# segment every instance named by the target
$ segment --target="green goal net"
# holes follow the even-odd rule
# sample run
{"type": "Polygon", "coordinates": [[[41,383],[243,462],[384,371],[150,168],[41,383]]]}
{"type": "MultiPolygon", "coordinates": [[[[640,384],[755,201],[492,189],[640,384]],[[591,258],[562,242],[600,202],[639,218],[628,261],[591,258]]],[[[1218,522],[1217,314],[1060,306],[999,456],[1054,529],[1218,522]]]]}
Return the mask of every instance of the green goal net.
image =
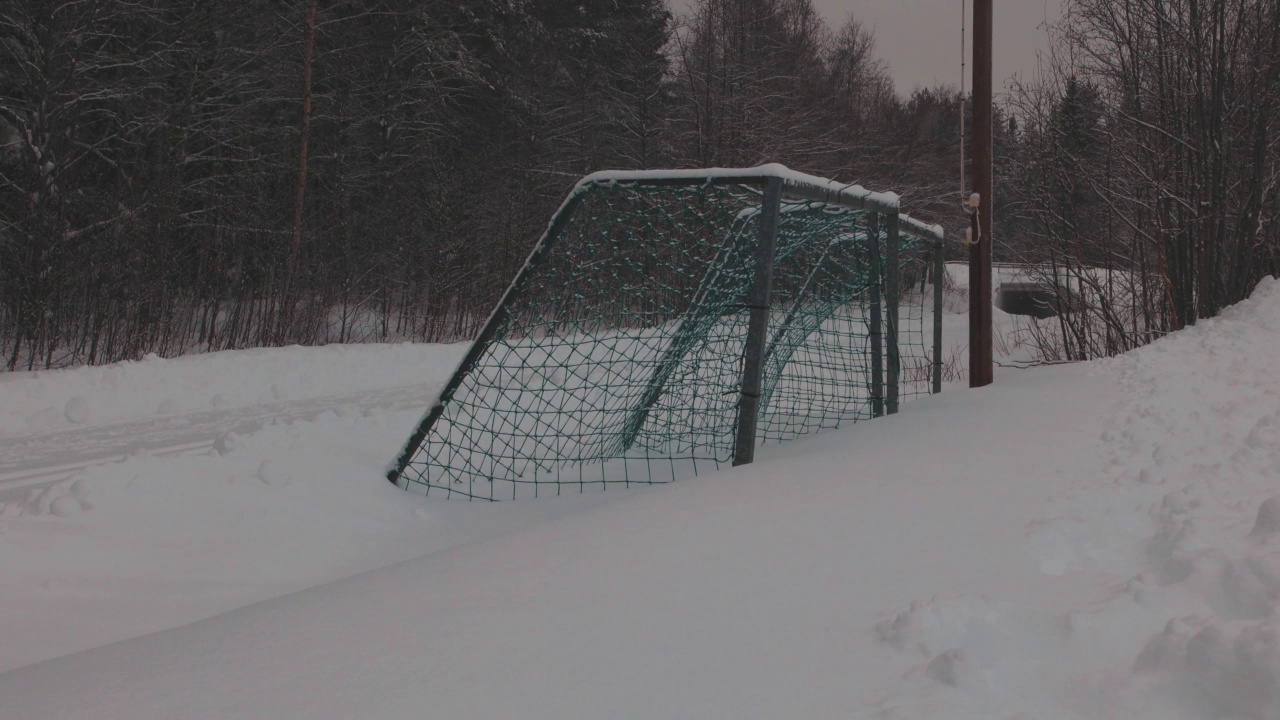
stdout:
{"type": "Polygon", "coordinates": [[[940,231],[898,213],[898,198],[795,173],[779,165],[751,169],[596,173],[580,182],[553,218],[547,231],[467,354],[390,469],[387,477],[402,487],[488,500],[635,483],[666,482],[724,464],[749,462],[756,447],[896,411],[900,401],[938,389],[940,231]]]}

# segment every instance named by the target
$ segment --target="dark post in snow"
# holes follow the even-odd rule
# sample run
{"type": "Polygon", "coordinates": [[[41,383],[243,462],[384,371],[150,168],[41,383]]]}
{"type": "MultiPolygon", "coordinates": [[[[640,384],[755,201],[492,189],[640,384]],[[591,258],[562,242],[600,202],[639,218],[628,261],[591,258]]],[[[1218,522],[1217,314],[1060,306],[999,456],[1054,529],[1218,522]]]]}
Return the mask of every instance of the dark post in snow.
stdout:
{"type": "Polygon", "coordinates": [[[885,250],[885,282],[886,334],[885,342],[887,366],[885,372],[885,412],[890,415],[898,413],[901,362],[898,331],[899,327],[899,246],[900,240],[899,217],[897,213],[887,214],[887,230],[885,250]]]}
{"type": "Polygon", "coordinates": [[[933,301],[933,352],[932,375],[932,392],[938,395],[942,390],[942,374],[943,370],[942,351],[942,323],[944,291],[943,279],[945,274],[945,262],[943,241],[939,239],[934,242],[933,255],[934,296],[933,301]]]}
{"type": "Polygon", "coordinates": [[[979,231],[970,252],[970,387],[981,387],[993,383],[992,328],[992,281],[991,274],[993,227],[993,76],[992,55],[993,33],[993,0],[974,0],[973,123],[973,150],[972,154],[974,189],[981,201],[976,211],[979,231]]]}
{"type": "Polygon", "coordinates": [[[733,466],[752,463],[754,456],[758,409],[762,383],[763,363],[767,339],[769,312],[782,191],[782,178],[775,176],[766,178],[759,222],[759,235],[755,260],[755,274],[748,301],[750,311],[740,392],[733,466]]]}
{"type": "Polygon", "coordinates": [[[870,270],[869,297],[870,335],[872,376],[871,377],[871,400],[873,417],[880,417],[884,415],[884,381],[882,323],[883,313],[881,299],[881,287],[883,280],[883,269],[880,261],[879,240],[879,214],[874,212],[868,214],[868,241],[870,270]]]}

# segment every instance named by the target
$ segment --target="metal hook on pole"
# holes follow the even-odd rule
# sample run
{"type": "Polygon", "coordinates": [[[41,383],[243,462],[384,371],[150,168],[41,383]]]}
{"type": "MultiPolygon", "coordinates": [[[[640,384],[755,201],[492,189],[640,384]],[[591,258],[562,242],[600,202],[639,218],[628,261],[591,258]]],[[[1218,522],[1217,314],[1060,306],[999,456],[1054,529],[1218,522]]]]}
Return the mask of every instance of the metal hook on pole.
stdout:
{"type": "Polygon", "coordinates": [[[981,196],[977,193],[972,193],[969,197],[968,204],[970,219],[970,226],[966,231],[966,235],[964,240],[965,244],[972,246],[978,245],[981,240],[981,223],[980,214],[981,196]]]}

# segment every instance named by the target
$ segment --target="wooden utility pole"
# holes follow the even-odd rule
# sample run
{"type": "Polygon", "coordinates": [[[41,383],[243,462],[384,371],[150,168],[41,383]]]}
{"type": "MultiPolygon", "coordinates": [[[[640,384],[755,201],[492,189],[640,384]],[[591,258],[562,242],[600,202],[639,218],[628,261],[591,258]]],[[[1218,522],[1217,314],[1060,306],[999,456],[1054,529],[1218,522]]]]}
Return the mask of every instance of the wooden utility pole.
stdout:
{"type": "Polygon", "coordinates": [[[992,57],[993,35],[993,0],[974,0],[973,75],[973,131],[972,159],[974,190],[979,196],[980,204],[976,210],[978,231],[970,251],[969,295],[970,299],[970,387],[982,387],[993,383],[992,299],[992,251],[994,194],[993,189],[993,72],[992,57]]]}

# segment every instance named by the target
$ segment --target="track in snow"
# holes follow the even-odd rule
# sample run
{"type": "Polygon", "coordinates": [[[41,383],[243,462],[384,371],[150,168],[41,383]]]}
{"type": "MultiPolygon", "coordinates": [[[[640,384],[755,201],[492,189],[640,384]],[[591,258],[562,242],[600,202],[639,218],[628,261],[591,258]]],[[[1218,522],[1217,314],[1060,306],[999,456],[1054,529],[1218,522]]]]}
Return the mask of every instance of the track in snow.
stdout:
{"type": "Polygon", "coordinates": [[[440,388],[437,382],[297,400],[272,402],[252,406],[159,417],[8,439],[0,438],[0,503],[20,502],[33,491],[40,491],[88,467],[116,461],[139,452],[162,456],[194,454],[211,450],[219,437],[229,433],[248,435],[269,424],[312,419],[327,411],[341,409],[385,409],[404,410],[427,406],[440,388]]]}

